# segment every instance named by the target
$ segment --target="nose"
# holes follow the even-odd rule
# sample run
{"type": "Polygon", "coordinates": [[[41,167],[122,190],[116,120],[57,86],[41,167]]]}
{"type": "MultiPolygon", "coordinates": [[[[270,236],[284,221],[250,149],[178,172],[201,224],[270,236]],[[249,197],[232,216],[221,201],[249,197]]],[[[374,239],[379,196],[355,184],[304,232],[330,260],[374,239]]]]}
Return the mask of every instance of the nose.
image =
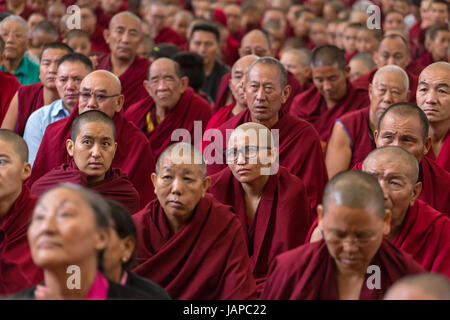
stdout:
{"type": "Polygon", "coordinates": [[[394,101],[391,100],[393,100],[392,98],[392,94],[390,90],[386,90],[386,92],[383,97],[385,102],[389,104],[390,104],[394,101]]]}
{"type": "Polygon", "coordinates": [[[396,65],[394,57],[389,57],[387,61],[387,64],[390,65],[396,65]]]}
{"type": "Polygon", "coordinates": [[[95,95],[92,94],[88,101],[87,102],[86,107],[90,109],[97,109],[98,107],[97,100],[96,102],[95,95]]]}
{"type": "Polygon", "coordinates": [[[56,62],[55,63],[51,63],[48,70],[49,73],[56,74],[57,69],[57,65],[56,62]]]}
{"type": "Polygon", "coordinates": [[[326,80],[323,83],[323,90],[326,91],[330,91],[332,90],[332,86],[330,82],[326,80]]]}
{"type": "Polygon", "coordinates": [[[160,79],[158,83],[157,89],[160,91],[162,90],[166,90],[167,88],[167,84],[165,80],[164,79],[160,79]]]}
{"type": "Polygon", "coordinates": [[[238,152],[237,155],[237,159],[236,163],[239,164],[243,165],[244,164],[246,163],[245,157],[243,153],[242,152],[238,152]]]}
{"type": "Polygon", "coordinates": [[[99,158],[101,154],[100,152],[101,148],[100,144],[98,143],[94,143],[94,144],[91,149],[91,154],[93,158],[99,158]]]}
{"type": "Polygon", "coordinates": [[[347,253],[355,253],[358,251],[358,247],[355,242],[354,239],[345,239],[345,241],[343,241],[343,250],[347,253]]]}
{"type": "Polygon", "coordinates": [[[264,89],[262,86],[260,86],[257,91],[256,94],[256,98],[259,100],[265,100],[265,96],[264,89]]]}
{"type": "Polygon", "coordinates": [[[173,180],[171,187],[171,193],[174,194],[180,195],[182,192],[183,188],[183,184],[182,179],[181,179],[177,177],[173,180]]]}
{"type": "Polygon", "coordinates": [[[426,103],[431,104],[436,104],[437,102],[437,95],[435,90],[433,89],[429,89],[426,95],[426,103]]]}

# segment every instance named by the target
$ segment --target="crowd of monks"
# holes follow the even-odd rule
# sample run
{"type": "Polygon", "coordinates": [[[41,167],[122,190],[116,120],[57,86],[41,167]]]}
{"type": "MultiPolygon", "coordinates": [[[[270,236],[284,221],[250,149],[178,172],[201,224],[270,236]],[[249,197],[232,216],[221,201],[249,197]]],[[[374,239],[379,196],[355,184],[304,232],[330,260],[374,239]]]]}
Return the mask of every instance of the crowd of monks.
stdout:
{"type": "MultiPolygon", "coordinates": [[[[115,200],[127,210],[137,228],[135,260],[128,273],[150,280],[163,288],[172,299],[450,299],[450,62],[449,3],[445,0],[378,0],[366,1],[340,0],[0,0],[0,299],[39,285],[32,298],[56,297],[41,290],[56,279],[37,253],[29,224],[51,199],[58,201],[55,187],[68,182],[81,186],[106,199],[115,200]],[[378,5],[381,15],[374,20],[379,26],[370,29],[368,5],[378,5]]],[[[64,223],[61,217],[45,223],[42,233],[64,239],[64,223]]],[[[62,249],[51,245],[46,249],[57,256],[62,249]]],[[[66,283],[64,272],[55,282],[66,283]]]]}

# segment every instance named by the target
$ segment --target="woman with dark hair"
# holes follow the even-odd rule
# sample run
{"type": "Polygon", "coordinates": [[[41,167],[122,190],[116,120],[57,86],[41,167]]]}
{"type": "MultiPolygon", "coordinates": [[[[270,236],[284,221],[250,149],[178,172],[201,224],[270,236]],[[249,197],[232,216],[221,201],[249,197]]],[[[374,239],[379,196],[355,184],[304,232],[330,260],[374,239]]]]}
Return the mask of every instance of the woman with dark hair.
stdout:
{"type": "Polygon", "coordinates": [[[110,228],[111,230],[109,240],[103,258],[105,272],[105,276],[112,281],[128,286],[140,291],[155,300],[169,300],[170,298],[167,292],[157,284],[151,281],[137,275],[129,271],[134,261],[135,250],[137,243],[137,233],[135,225],[131,215],[123,205],[116,201],[107,199],[110,209],[110,228]]]}
{"type": "Polygon", "coordinates": [[[44,282],[39,285],[27,289],[10,297],[12,299],[81,299],[94,300],[117,299],[150,299],[151,297],[138,290],[112,282],[103,275],[103,253],[108,243],[110,234],[110,209],[106,201],[97,194],[78,185],[64,183],[45,192],[36,204],[28,231],[28,239],[34,263],[44,271],[44,282]]]}

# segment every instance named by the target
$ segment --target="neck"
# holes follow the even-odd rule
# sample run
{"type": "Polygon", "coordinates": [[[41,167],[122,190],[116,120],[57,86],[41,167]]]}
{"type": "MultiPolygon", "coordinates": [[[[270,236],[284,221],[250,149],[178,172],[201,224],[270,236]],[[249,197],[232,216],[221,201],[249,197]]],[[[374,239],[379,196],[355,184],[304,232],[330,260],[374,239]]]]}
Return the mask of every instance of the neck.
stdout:
{"type": "Polygon", "coordinates": [[[185,216],[176,216],[168,214],[166,214],[166,216],[172,229],[173,233],[176,233],[190,218],[192,214],[192,211],[188,216],[184,217],[185,216]]]}
{"type": "Polygon", "coordinates": [[[449,121],[443,121],[441,122],[436,122],[430,123],[429,132],[429,133],[431,137],[432,148],[436,158],[439,154],[445,139],[450,130],[449,131],[450,125],[449,121]]]}
{"type": "Polygon", "coordinates": [[[214,69],[215,60],[214,60],[207,65],[205,63],[205,75],[208,76],[212,73],[213,67],[214,69]]]}
{"type": "Polygon", "coordinates": [[[15,72],[19,67],[21,62],[24,57],[23,54],[22,56],[16,59],[5,59],[4,62],[4,66],[7,72],[11,73],[11,74],[15,72]]]}
{"type": "Polygon", "coordinates": [[[129,67],[134,61],[135,57],[131,58],[133,59],[127,60],[119,59],[114,56],[114,54],[111,54],[111,59],[112,71],[116,76],[120,77],[129,67]]]}
{"type": "Polygon", "coordinates": [[[56,89],[57,88],[51,89],[44,86],[43,89],[43,95],[44,105],[48,105],[55,101],[59,99],[59,95],[56,89]]]}
{"type": "Polygon", "coordinates": [[[253,117],[253,115],[251,115],[252,122],[255,122],[263,125],[270,129],[279,121],[279,116],[277,112],[275,117],[265,120],[261,121],[253,117]]]}
{"type": "Polygon", "coordinates": [[[249,183],[241,183],[243,189],[246,195],[251,199],[259,198],[263,195],[264,189],[267,183],[270,176],[268,175],[260,175],[258,178],[249,183]]]}
{"type": "MultiPolygon", "coordinates": [[[[169,108],[168,107],[164,107],[156,106],[156,116],[157,120],[159,123],[163,121],[166,115],[172,110],[174,106],[169,108]]],[[[156,127],[156,124],[155,125],[156,127]]]]}
{"type": "Polygon", "coordinates": [[[104,173],[100,176],[87,176],[86,174],[88,185],[89,186],[90,186],[96,183],[103,181],[105,178],[106,173],[104,173]]]}
{"type": "Polygon", "coordinates": [[[56,268],[51,270],[47,269],[44,270],[44,281],[50,292],[54,295],[63,299],[85,299],[94,282],[97,272],[97,259],[90,259],[90,261],[86,261],[81,264],[77,264],[80,268],[80,289],[70,289],[68,286],[68,277],[71,275],[67,273],[67,266],[56,268]]]}
{"type": "Polygon", "coordinates": [[[112,270],[106,274],[107,278],[112,281],[117,283],[121,283],[120,282],[122,278],[123,272],[124,272],[121,265],[119,263],[118,267],[113,270],[112,270]]]}
{"type": "Polygon", "coordinates": [[[232,114],[235,115],[241,112],[247,108],[248,107],[240,105],[237,101],[236,104],[233,108],[232,110],[232,114]]]}
{"type": "Polygon", "coordinates": [[[22,186],[21,188],[17,190],[13,193],[5,197],[4,199],[0,199],[0,219],[6,215],[10,210],[20,195],[22,191],[22,186]]]}
{"type": "Polygon", "coordinates": [[[75,105],[70,105],[63,102],[62,103],[64,108],[70,113],[71,113],[75,105]]]}
{"type": "Polygon", "coordinates": [[[348,270],[342,269],[337,266],[336,274],[338,278],[347,278],[345,279],[356,278],[365,277],[368,265],[364,265],[360,270],[348,270]]]}

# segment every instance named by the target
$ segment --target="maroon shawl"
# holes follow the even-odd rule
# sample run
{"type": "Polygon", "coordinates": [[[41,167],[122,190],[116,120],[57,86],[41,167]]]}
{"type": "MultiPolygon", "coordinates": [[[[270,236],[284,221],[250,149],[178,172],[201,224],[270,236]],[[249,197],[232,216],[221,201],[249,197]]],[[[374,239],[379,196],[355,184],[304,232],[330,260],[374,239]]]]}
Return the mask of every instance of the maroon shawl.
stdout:
{"type": "Polygon", "coordinates": [[[44,89],[42,83],[38,82],[32,84],[21,86],[18,91],[18,111],[16,127],[15,132],[20,135],[23,136],[27,120],[32,113],[36,110],[40,108],[44,105],[44,101],[43,94],[44,89]]]}
{"type": "Polygon", "coordinates": [[[237,217],[232,213],[231,208],[220,203],[211,196],[207,194],[197,205],[189,222],[183,226],[174,234],[159,202],[155,200],[147,205],[142,211],[133,216],[135,222],[138,229],[138,255],[137,260],[139,264],[133,271],[139,275],[147,278],[163,286],[173,299],[222,299],[226,300],[235,299],[247,299],[255,297],[256,287],[252,273],[246,245],[242,228],[237,217]]]}
{"type": "Polygon", "coordinates": [[[432,148],[431,148],[426,156],[433,160],[442,168],[449,172],[450,172],[450,130],[449,130],[437,158],[435,156],[433,152],[432,148]]]}
{"type": "MultiPolygon", "coordinates": [[[[285,114],[280,111],[280,116],[279,120],[272,129],[279,129],[279,164],[287,168],[293,174],[300,178],[304,183],[306,187],[309,201],[314,213],[317,204],[321,203],[324,189],[328,179],[324,158],[318,135],[315,129],[307,122],[289,114],[285,114]]],[[[214,142],[203,150],[206,161],[208,161],[210,155],[214,156],[215,152],[220,152],[226,148],[226,131],[235,128],[244,123],[252,121],[249,109],[246,109],[226,122],[217,129],[221,131],[223,139],[221,142],[214,142]],[[223,148],[218,144],[222,143],[223,148]]],[[[222,155],[222,164],[214,163],[207,163],[208,174],[211,175],[218,172],[227,166],[222,155]]]]}
{"type": "Polygon", "coordinates": [[[20,291],[37,284],[43,280],[43,275],[42,270],[35,265],[32,259],[27,237],[27,233],[28,227],[37,198],[31,195],[28,188],[23,186],[22,191],[7,214],[0,221],[0,295],[8,295],[20,291]]]}
{"type": "Polygon", "coordinates": [[[193,89],[188,87],[181,96],[179,101],[165,117],[161,123],[157,125],[151,132],[147,132],[146,116],[150,111],[152,119],[155,119],[156,109],[153,99],[149,96],[130,107],[125,114],[126,118],[140,128],[148,137],[155,158],[157,158],[167,146],[176,141],[171,141],[171,136],[174,130],[179,129],[186,129],[190,134],[192,144],[195,134],[203,134],[207,124],[211,116],[211,109],[206,100],[194,93],[193,89]],[[202,132],[194,133],[194,121],[201,121],[202,125],[202,132]]]}
{"type": "Polygon", "coordinates": [[[347,92],[345,96],[330,109],[328,109],[325,100],[315,86],[295,97],[291,107],[291,113],[309,122],[315,127],[319,134],[321,141],[327,142],[330,136],[335,121],[340,117],[352,111],[366,107],[370,103],[368,95],[367,89],[357,88],[347,81],[347,92]]]}
{"type": "Polygon", "coordinates": [[[104,180],[88,186],[87,176],[78,169],[73,159],[68,163],[57,167],[52,170],[37,180],[33,185],[31,189],[31,193],[37,196],[41,196],[45,191],[59,183],[68,182],[84,186],[96,191],[104,197],[117,201],[123,204],[131,213],[135,213],[140,210],[140,198],[138,193],[129,179],[127,175],[123,173],[120,169],[109,169],[106,173],[104,180]]]}
{"type": "MultiPolygon", "coordinates": [[[[122,88],[122,93],[125,97],[123,109],[126,111],[129,106],[148,96],[148,94],[143,85],[144,80],[147,80],[148,75],[148,71],[150,64],[150,60],[136,56],[135,57],[133,62],[127,69],[119,78],[121,82],[122,88]]],[[[112,71],[111,59],[111,54],[108,54],[101,57],[98,62],[97,70],[102,69],[112,71]]]]}
{"type": "Polygon", "coordinates": [[[278,174],[270,176],[265,187],[252,223],[249,224],[245,203],[245,193],[240,183],[233,175],[230,169],[226,168],[211,177],[212,182],[209,191],[221,202],[232,207],[244,228],[253,272],[259,288],[263,286],[269,266],[277,255],[303,244],[313,219],[303,182],[298,178],[290,173],[286,168],[280,166],[278,174]]]}
{"type": "MultiPolygon", "coordinates": [[[[111,168],[119,168],[126,173],[140,195],[141,204],[141,208],[155,197],[150,177],[155,167],[155,161],[147,139],[135,125],[125,119],[121,113],[116,113],[113,118],[116,128],[116,139],[118,146],[111,168]]],[[[39,178],[54,168],[70,161],[70,157],[67,152],[65,142],[70,136],[71,125],[79,113],[77,104],[69,117],[60,120],[51,124],[47,127],[35,160],[31,176],[28,182],[30,186],[39,178]]]]}
{"type": "Polygon", "coordinates": [[[0,82],[2,87],[0,97],[0,125],[1,125],[8,110],[10,102],[16,93],[18,88],[20,87],[20,84],[15,76],[0,70],[0,82]]]}
{"type": "MultiPolygon", "coordinates": [[[[261,299],[278,300],[335,300],[339,299],[338,287],[336,273],[336,265],[327,248],[325,241],[320,241],[307,244],[282,254],[277,257],[271,267],[261,299]]],[[[394,246],[388,240],[384,239],[379,249],[369,265],[379,266],[381,273],[381,284],[380,289],[369,289],[366,284],[371,273],[366,274],[360,294],[360,300],[375,300],[382,299],[385,293],[395,281],[407,275],[424,272],[421,266],[409,255],[394,246]]]]}
{"type": "Polygon", "coordinates": [[[156,45],[162,43],[170,43],[175,44],[180,50],[184,50],[183,49],[187,43],[186,39],[172,29],[168,27],[164,27],[160,32],[154,39],[155,46],[156,45]]]}

